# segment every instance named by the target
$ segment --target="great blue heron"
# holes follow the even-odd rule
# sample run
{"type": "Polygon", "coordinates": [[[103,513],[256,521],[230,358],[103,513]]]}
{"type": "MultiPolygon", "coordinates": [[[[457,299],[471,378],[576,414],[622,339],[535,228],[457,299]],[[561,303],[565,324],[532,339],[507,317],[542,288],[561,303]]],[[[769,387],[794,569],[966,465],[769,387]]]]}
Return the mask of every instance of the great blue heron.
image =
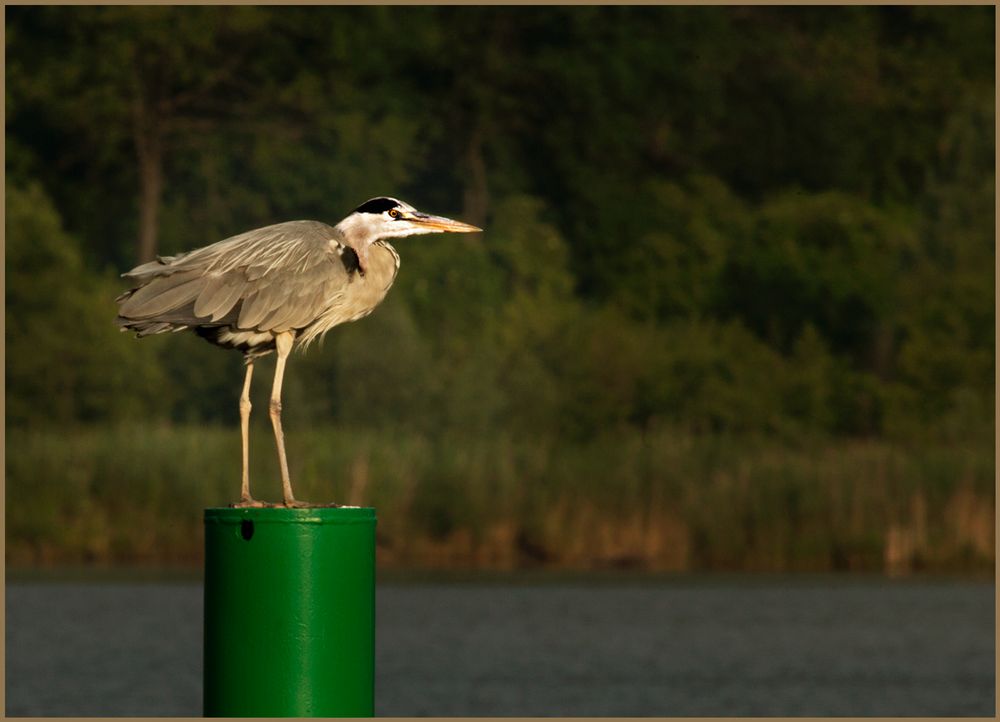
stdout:
{"type": "Polygon", "coordinates": [[[399,269],[399,255],[386,239],[438,232],[476,232],[482,229],[452,219],[425,214],[394,198],[378,197],[367,201],[333,227],[317,221],[292,221],[252,230],[199,249],[143,264],[122,275],[136,285],[118,297],[118,324],[122,331],[133,330],[140,336],[189,329],[217,346],[240,350],[245,356],[246,372],[239,404],[242,440],[242,485],[240,506],[266,506],[250,495],[248,463],[250,399],[249,392],[255,358],[278,351],[270,402],[270,416],[277,446],[285,507],[308,506],[294,498],[287,465],[281,421],[281,387],[287,358],[294,345],[305,347],[337,325],[365,317],[384,299],[399,269]]]}

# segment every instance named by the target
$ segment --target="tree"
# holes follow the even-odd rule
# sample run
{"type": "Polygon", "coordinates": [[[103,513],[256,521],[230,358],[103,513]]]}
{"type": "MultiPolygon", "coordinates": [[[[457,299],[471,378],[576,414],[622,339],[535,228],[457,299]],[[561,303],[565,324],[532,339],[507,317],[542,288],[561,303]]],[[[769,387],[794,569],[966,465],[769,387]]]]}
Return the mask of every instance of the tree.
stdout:
{"type": "Polygon", "coordinates": [[[148,261],[156,254],[166,160],[178,135],[202,133],[223,118],[239,114],[255,81],[250,60],[264,28],[264,16],[254,8],[192,8],[180,14],[167,7],[131,8],[77,8],[68,18],[56,8],[18,8],[15,12],[34,33],[16,34],[9,48],[16,60],[11,73],[13,91],[22,107],[44,113],[51,132],[71,134],[86,141],[78,147],[112,166],[122,163],[126,143],[134,155],[139,217],[134,259],[148,261]],[[34,44],[39,35],[48,37],[39,45],[34,44]]]}
{"type": "Polygon", "coordinates": [[[106,274],[95,276],[85,269],[79,243],[62,229],[57,213],[37,184],[24,188],[8,185],[6,241],[7,284],[5,289],[7,421],[12,424],[68,424],[80,421],[134,418],[147,410],[156,414],[157,389],[164,386],[154,348],[136,344],[117,332],[111,317],[116,283],[106,274]]]}

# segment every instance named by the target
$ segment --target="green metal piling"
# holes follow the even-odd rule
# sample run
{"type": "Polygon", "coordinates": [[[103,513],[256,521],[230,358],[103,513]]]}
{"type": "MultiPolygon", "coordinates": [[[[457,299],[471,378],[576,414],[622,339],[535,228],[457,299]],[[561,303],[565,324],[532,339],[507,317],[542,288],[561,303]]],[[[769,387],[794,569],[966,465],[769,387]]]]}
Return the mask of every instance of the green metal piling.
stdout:
{"type": "Polygon", "coordinates": [[[212,508],[205,511],[204,715],[212,717],[361,717],[374,715],[374,600],[375,514],[372,508],[258,508],[250,509],[212,508]]]}

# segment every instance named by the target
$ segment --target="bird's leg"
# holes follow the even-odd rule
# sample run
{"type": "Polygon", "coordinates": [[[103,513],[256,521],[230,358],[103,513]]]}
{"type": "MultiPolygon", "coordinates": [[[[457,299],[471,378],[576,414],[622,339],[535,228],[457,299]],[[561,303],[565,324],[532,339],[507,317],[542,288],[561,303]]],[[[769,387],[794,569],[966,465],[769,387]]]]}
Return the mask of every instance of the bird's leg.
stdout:
{"type": "Polygon", "coordinates": [[[282,481],[284,503],[285,507],[303,506],[294,499],[289,475],[281,423],[281,389],[286,360],[291,350],[294,336],[290,333],[284,332],[275,336],[277,355],[277,359],[270,403],[270,416],[274,431],[278,454],[282,481]]]}
{"type": "Polygon", "coordinates": [[[249,419],[252,406],[249,394],[253,369],[253,359],[247,361],[246,375],[239,404],[241,424],[242,450],[242,474],[241,501],[233,506],[240,507],[248,507],[265,506],[262,502],[256,501],[251,497],[249,489],[249,419]]]}
{"type": "Polygon", "coordinates": [[[241,501],[245,503],[252,502],[249,487],[249,422],[252,406],[249,395],[253,369],[253,360],[248,360],[243,388],[240,400],[241,436],[242,440],[242,476],[241,501]]]}

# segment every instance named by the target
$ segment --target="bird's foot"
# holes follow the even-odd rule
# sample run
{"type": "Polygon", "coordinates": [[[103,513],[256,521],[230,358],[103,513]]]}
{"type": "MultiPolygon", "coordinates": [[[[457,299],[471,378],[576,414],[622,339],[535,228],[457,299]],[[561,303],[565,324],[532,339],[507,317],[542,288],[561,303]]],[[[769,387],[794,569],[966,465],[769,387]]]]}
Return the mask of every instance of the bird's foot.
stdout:
{"type": "Polygon", "coordinates": [[[251,498],[245,498],[238,502],[230,504],[230,508],[337,508],[343,505],[335,503],[314,503],[293,499],[278,503],[265,502],[251,498]]]}
{"type": "Polygon", "coordinates": [[[340,508],[342,505],[335,503],[314,503],[301,501],[293,499],[284,502],[281,506],[288,508],[340,508]]]}
{"type": "Polygon", "coordinates": [[[274,505],[247,497],[240,500],[242,501],[231,504],[231,508],[264,508],[274,505]]]}

